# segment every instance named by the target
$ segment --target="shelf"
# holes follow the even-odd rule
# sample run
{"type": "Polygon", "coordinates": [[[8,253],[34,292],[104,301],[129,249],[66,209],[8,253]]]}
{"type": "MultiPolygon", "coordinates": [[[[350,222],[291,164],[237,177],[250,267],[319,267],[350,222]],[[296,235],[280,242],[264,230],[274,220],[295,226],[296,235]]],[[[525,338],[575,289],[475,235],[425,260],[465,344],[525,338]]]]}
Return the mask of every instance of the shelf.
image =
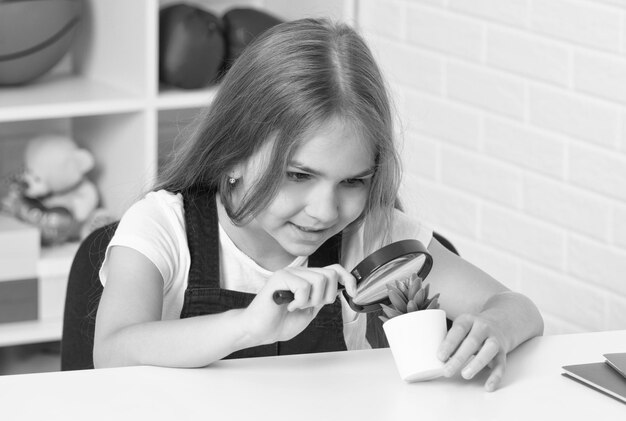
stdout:
{"type": "Polygon", "coordinates": [[[61,340],[62,331],[62,319],[59,315],[64,299],[66,282],[71,264],[80,243],[74,242],[58,246],[42,248],[41,257],[38,263],[37,272],[40,280],[39,284],[40,316],[44,319],[21,322],[0,323],[0,347],[61,340]],[[52,310],[54,317],[46,317],[45,313],[52,310]]]}
{"type": "Polygon", "coordinates": [[[213,100],[217,92],[217,86],[212,86],[207,88],[194,90],[185,90],[169,88],[161,88],[157,101],[157,110],[167,110],[191,108],[201,108],[210,104],[213,100]]]}
{"type": "Polygon", "coordinates": [[[0,87],[0,122],[100,115],[142,111],[145,107],[145,102],[142,98],[100,82],[76,76],[54,76],[44,78],[33,84],[19,87],[0,87]]]}
{"type": "Polygon", "coordinates": [[[0,324],[0,347],[46,342],[57,341],[61,339],[62,333],[62,319],[54,320],[18,322],[0,324]]]}
{"type": "Polygon", "coordinates": [[[46,247],[41,249],[41,257],[38,262],[37,272],[40,279],[60,278],[61,277],[67,278],[71,264],[78,248],[81,243],[75,242],[72,242],[53,247],[46,247]]]}
{"type": "MultiPolygon", "coordinates": [[[[160,159],[171,151],[181,130],[195,117],[198,109],[209,106],[214,100],[219,87],[211,86],[203,89],[187,90],[159,86],[158,75],[159,43],[159,8],[176,0],[84,0],[86,13],[71,53],[65,62],[48,75],[22,86],[0,88],[0,175],[17,172],[27,140],[38,134],[57,133],[76,139],[78,144],[93,153],[97,166],[90,175],[101,195],[101,205],[118,218],[134,201],[140,197],[156,176],[160,159]]],[[[43,250],[37,268],[39,280],[39,321],[0,324],[0,346],[60,340],[62,329],[62,314],[68,274],[79,243],[72,243],[43,250]]],[[[263,8],[272,14],[288,19],[317,15],[349,20],[355,18],[355,0],[323,0],[312,2],[297,0],[241,0],[237,5],[263,8]]],[[[193,4],[203,5],[219,14],[234,5],[225,0],[191,0],[193,4]]]]}

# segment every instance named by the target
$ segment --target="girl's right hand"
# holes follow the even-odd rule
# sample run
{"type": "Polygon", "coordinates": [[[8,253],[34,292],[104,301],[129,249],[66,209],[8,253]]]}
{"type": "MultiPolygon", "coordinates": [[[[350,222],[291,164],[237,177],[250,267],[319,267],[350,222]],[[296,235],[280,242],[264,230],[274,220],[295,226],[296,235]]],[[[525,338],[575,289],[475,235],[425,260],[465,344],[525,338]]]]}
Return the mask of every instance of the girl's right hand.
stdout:
{"type": "Polygon", "coordinates": [[[294,337],[306,328],[324,305],[334,302],[337,296],[338,284],[344,285],[349,295],[353,296],[356,291],[356,279],[342,266],[337,264],[321,268],[290,267],[277,271],[268,279],[267,283],[244,312],[244,328],[252,343],[265,344],[288,340],[294,337]],[[290,290],[294,295],[294,300],[287,304],[277,305],[273,299],[273,293],[278,290],[290,290]]]}

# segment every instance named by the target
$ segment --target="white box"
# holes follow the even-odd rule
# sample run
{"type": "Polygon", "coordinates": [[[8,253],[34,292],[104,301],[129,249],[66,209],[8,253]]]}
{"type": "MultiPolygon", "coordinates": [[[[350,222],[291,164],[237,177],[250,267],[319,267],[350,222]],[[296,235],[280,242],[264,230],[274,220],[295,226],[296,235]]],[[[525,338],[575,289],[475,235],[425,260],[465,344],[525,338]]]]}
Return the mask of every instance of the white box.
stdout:
{"type": "Polygon", "coordinates": [[[37,228],[20,221],[15,218],[6,215],[0,214],[0,282],[5,281],[14,281],[22,279],[38,278],[37,265],[40,255],[40,234],[37,228]]]}

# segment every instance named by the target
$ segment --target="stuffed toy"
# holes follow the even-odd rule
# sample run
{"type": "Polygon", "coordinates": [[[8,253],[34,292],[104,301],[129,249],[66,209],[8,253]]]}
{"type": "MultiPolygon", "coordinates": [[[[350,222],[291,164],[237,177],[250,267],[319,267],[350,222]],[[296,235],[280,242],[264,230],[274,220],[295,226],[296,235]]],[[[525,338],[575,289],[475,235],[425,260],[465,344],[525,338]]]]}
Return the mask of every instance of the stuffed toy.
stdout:
{"type": "MultiPolygon", "coordinates": [[[[41,230],[42,244],[47,245],[59,244],[68,241],[80,239],[97,227],[94,218],[109,219],[103,216],[103,210],[98,209],[99,195],[96,187],[85,175],[94,168],[94,159],[90,152],[80,148],[72,139],[63,136],[47,135],[32,139],[27,145],[24,155],[24,171],[12,179],[7,197],[2,202],[2,208],[20,219],[36,226],[41,230]]],[[[102,225],[108,221],[101,221],[102,225]]]]}

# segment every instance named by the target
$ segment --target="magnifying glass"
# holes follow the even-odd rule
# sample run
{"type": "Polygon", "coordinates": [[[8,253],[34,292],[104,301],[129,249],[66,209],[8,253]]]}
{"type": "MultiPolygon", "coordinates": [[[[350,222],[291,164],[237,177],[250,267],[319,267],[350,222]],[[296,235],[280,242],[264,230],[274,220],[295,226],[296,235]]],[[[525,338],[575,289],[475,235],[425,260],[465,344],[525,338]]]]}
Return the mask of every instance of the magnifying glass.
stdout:
{"type": "MultiPolygon", "coordinates": [[[[404,279],[415,273],[424,280],[432,268],[433,260],[426,248],[420,241],[411,239],[394,242],[372,253],[358,264],[351,272],[357,282],[357,291],[354,297],[350,297],[344,289],[343,294],[350,307],[355,311],[363,313],[373,312],[379,309],[381,303],[389,304],[387,285],[392,284],[396,281],[404,279]]],[[[275,303],[280,304],[291,302],[294,298],[293,293],[287,290],[279,290],[274,292],[273,297],[275,303]]]]}

